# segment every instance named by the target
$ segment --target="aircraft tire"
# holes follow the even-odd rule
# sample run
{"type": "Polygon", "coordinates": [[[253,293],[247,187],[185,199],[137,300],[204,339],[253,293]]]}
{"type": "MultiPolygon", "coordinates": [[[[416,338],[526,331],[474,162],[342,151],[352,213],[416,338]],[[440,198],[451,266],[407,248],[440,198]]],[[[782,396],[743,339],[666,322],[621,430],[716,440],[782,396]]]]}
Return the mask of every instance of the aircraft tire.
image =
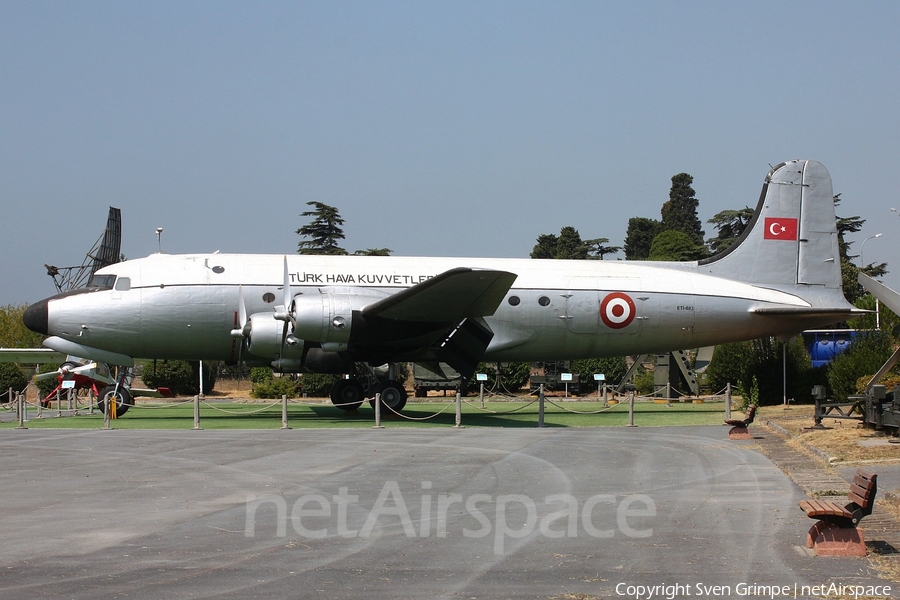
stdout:
{"type": "MultiPolygon", "coordinates": [[[[393,380],[389,380],[378,383],[375,388],[375,392],[381,394],[381,399],[383,404],[398,412],[404,408],[408,399],[408,395],[405,389],[400,382],[393,380]]],[[[374,397],[370,401],[370,405],[374,408],[374,397]]]]}
{"type": "MultiPolygon", "coordinates": [[[[122,417],[133,404],[133,400],[127,388],[120,387],[118,391],[118,396],[115,405],[116,407],[115,418],[122,417]]],[[[110,385],[101,389],[97,402],[97,407],[101,413],[105,413],[106,407],[106,403],[109,399],[113,398],[116,393],[116,386],[110,385]]],[[[111,419],[114,415],[110,413],[111,419]]]]}
{"type": "Polygon", "coordinates": [[[340,409],[347,411],[356,411],[362,404],[365,396],[361,382],[357,379],[339,379],[332,387],[330,396],[333,404],[340,409]]]}

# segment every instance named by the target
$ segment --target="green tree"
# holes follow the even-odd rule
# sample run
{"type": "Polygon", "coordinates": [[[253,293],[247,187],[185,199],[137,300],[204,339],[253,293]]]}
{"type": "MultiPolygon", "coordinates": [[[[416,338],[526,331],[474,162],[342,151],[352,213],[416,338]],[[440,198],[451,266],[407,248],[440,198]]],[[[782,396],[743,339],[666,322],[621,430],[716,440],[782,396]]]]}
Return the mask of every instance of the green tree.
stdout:
{"type": "Polygon", "coordinates": [[[559,240],[558,236],[551,234],[542,234],[537,237],[537,242],[529,256],[533,259],[552,259],[556,258],[557,245],[559,240]]]}
{"type": "Polygon", "coordinates": [[[0,347],[15,348],[35,348],[41,346],[44,336],[31,331],[26,328],[22,319],[24,312],[27,308],[27,305],[22,305],[16,306],[11,304],[0,308],[0,347]]]}
{"type": "Polygon", "coordinates": [[[887,332],[876,330],[862,332],[853,341],[848,348],[829,363],[827,370],[827,380],[834,398],[842,401],[857,393],[857,382],[861,377],[874,375],[892,354],[892,348],[893,340],[887,332]]]}
{"type": "Polygon", "coordinates": [[[634,217],[629,219],[624,244],[625,256],[627,260],[645,260],[649,259],[651,246],[654,238],[662,229],[662,225],[658,220],[642,217],[634,217]]]}
{"type": "Polygon", "coordinates": [[[658,234],[654,239],[650,249],[649,260],[654,261],[685,261],[698,260],[705,255],[703,247],[698,245],[685,232],[674,230],[667,230],[658,234]]]}
{"type": "Polygon", "coordinates": [[[313,217],[312,222],[297,229],[295,233],[310,239],[298,242],[298,253],[305,255],[348,255],[347,251],[339,246],[339,240],[346,238],[341,227],[345,222],[340,216],[336,208],[320,202],[311,201],[306,204],[314,207],[314,210],[303,212],[301,217],[313,217]]]}
{"type": "Polygon", "coordinates": [[[777,404],[783,401],[784,389],[784,359],[786,350],[787,384],[787,393],[789,398],[808,400],[812,387],[822,375],[819,371],[813,368],[801,336],[796,336],[785,344],[769,337],[751,341],[717,345],[706,373],[710,385],[717,391],[723,389],[727,383],[744,390],[750,390],[755,378],[759,391],[761,404],[777,404]]]}
{"type": "Polygon", "coordinates": [[[594,380],[593,374],[604,374],[607,384],[615,386],[623,379],[627,371],[627,364],[624,357],[610,357],[608,358],[582,359],[572,361],[570,367],[571,371],[578,374],[583,393],[598,389],[598,382],[594,380]]]}
{"type": "MultiPolygon", "coordinates": [[[[850,254],[850,246],[854,243],[847,239],[847,234],[858,233],[866,221],[858,216],[850,217],[837,217],[837,226],[842,282],[842,291],[849,302],[854,303],[868,294],[858,282],[858,275],[860,271],[871,277],[879,277],[887,274],[887,263],[874,264],[870,263],[861,267],[854,264],[853,260],[859,256],[850,254]]],[[[840,194],[835,194],[834,199],[835,210],[841,202],[840,194]]]]}
{"type": "Polygon", "coordinates": [[[561,229],[557,244],[556,259],[587,259],[587,247],[581,238],[579,233],[574,227],[566,226],[561,229]]]}
{"type": "Polygon", "coordinates": [[[755,213],[754,209],[747,207],[737,210],[722,210],[706,222],[715,225],[718,233],[715,238],[710,238],[707,242],[710,252],[715,253],[723,252],[733,244],[740,236],[744,231],[755,213]]]}
{"type": "Polygon", "coordinates": [[[24,390],[28,383],[28,381],[26,377],[16,364],[5,362],[0,364],[0,402],[7,402],[9,399],[8,391],[10,387],[16,392],[20,392],[24,390]]]}
{"type": "Polygon", "coordinates": [[[390,256],[393,251],[388,248],[371,248],[364,250],[358,250],[354,252],[354,255],[361,256],[390,256]]]}
{"type": "Polygon", "coordinates": [[[697,215],[697,209],[699,202],[695,197],[695,192],[691,186],[694,177],[686,173],[680,173],[672,177],[672,184],[669,194],[669,200],[663,204],[661,211],[663,229],[668,230],[680,231],[688,235],[695,245],[704,245],[704,232],[702,228],[702,224],[697,215]]]}
{"type": "MultiPolygon", "coordinates": [[[[195,361],[170,360],[144,362],[142,366],[141,378],[147,386],[153,388],[164,387],[168,388],[178,395],[194,395],[200,393],[200,363],[195,361]]],[[[203,373],[204,379],[203,392],[208,393],[214,389],[216,368],[214,364],[204,363],[203,373]]]]}
{"type": "Polygon", "coordinates": [[[614,246],[606,245],[610,242],[608,238],[595,238],[597,239],[586,240],[584,243],[587,248],[587,258],[603,260],[603,257],[608,254],[615,254],[622,250],[622,246],[614,246]]]}
{"type": "Polygon", "coordinates": [[[466,381],[467,390],[478,390],[480,382],[476,380],[476,373],[483,373],[488,375],[488,380],[485,384],[485,389],[492,389],[499,378],[500,390],[515,392],[523,387],[528,383],[530,375],[530,367],[528,363],[522,362],[513,362],[509,363],[479,363],[473,375],[466,381]]]}

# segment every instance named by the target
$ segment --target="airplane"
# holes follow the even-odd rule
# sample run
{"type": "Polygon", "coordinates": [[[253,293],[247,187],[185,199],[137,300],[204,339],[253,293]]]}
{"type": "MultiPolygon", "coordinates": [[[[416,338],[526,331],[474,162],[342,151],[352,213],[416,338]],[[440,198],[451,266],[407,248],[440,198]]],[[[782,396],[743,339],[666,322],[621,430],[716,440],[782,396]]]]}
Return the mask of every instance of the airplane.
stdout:
{"type": "Polygon", "coordinates": [[[773,167],[766,176],[754,217],[739,239],[728,250],[701,261],[678,262],[228,254],[152,255],[98,269],[87,287],[47,298],[28,306],[23,318],[27,328],[47,336],[45,347],[115,365],[132,366],[135,358],[200,360],[267,365],[281,372],[343,373],[331,391],[332,403],[350,411],[379,392],[383,402],[395,410],[403,409],[407,396],[393,369],[370,386],[372,366],[412,361],[438,371],[442,362],[468,377],[480,362],[550,361],[657,353],[774,336],[786,339],[806,329],[827,325],[866,313],[848,303],[842,293],[838,242],[831,177],[823,165],[811,160],[792,160],[773,167]]]}
{"type": "Polygon", "coordinates": [[[116,408],[111,411],[113,418],[123,415],[132,405],[133,398],[140,396],[160,398],[174,397],[173,391],[164,387],[154,389],[136,388],[130,386],[130,373],[124,371],[126,378],[119,382],[114,376],[108,364],[54,351],[48,348],[0,348],[0,362],[10,362],[33,365],[56,363],[60,365],[56,370],[33,374],[32,381],[35,383],[53,378],[57,379],[57,385],[45,396],[39,399],[43,408],[48,408],[53,401],[62,402],[65,390],[89,390],[97,402],[98,411],[105,412],[107,403],[116,408]]]}

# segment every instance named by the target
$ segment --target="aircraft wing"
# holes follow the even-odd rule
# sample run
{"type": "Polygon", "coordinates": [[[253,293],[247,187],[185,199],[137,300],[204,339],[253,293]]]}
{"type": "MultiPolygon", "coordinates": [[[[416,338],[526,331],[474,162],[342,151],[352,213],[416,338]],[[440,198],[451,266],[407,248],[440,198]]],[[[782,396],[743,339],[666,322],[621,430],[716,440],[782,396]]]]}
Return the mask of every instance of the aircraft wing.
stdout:
{"type": "Polygon", "coordinates": [[[860,272],[858,275],[858,282],[869,292],[879,300],[892,311],[896,313],[900,313],[900,294],[876,280],[860,272]]]}
{"type": "Polygon", "coordinates": [[[751,309],[752,313],[770,316],[781,316],[794,317],[817,318],[821,317],[826,318],[834,317],[837,320],[860,316],[872,312],[864,309],[848,308],[825,308],[809,307],[787,306],[777,306],[773,307],[763,307],[751,309]]]}
{"type": "Polygon", "coordinates": [[[0,348],[0,362],[11,362],[27,364],[61,363],[66,360],[67,355],[63,353],[55,351],[49,348],[0,348]]]}
{"type": "Polygon", "coordinates": [[[362,310],[364,316],[406,321],[429,322],[456,322],[462,319],[489,316],[494,313],[517,277],[516,273],[494,270],[482,270],[467,268],[455,268],[440,274],[424,282],[411,287],[369,305],[362,310]]]}

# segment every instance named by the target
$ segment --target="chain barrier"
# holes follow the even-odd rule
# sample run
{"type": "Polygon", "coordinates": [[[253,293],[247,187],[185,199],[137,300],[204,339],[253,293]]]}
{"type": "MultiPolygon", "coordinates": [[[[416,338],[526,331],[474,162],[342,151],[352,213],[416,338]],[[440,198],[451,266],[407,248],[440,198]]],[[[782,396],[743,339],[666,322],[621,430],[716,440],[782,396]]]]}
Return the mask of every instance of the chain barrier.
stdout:
{"type": "Polygon", "coordinates": [[[201,401],[201,404],[216,411],[228,414],[241,415],[245,415],[256,414],[270,409],[281,404],[280,398],[278,401],[269,405],[256,409],[248,411],[233,411],[217,407],[210,403],[205,401],[201,401]]]}
{"type": "MultiPolygon", "coordinates": [[[[478,406],[472,402],[468,400],[463,400],[466,404],[471,406],[476,409],[488,413],[500,415],[512,414],[524,409],[540,401],[536,399],[529,402],[523,406],[518,408],[503,412],[488,409],[478,406]]],[[[515,400],[509,400],[512,401],[517,401],[515,400]]]]}
{"type": "Polygon", "coordinates": [[[566,412],[583,415],[600,414],[608,411],[623,405],[622,403],[613,404],[605,407],[596,411],[576,411],[565,407],[545,397],[545,401],[554,406],[566,412]]]}
{"type": "Polygon", "coordinates": [[[410,421],[425,421],[437,417],[445,411],[451,406],[455,405],[456,401],[455,398],[446,405],[438,412],[426,417],[410,417],[399,412],[392,407],[383,402],[380,403],[382,407],[386,407],[395,415],[410,421]]]}

